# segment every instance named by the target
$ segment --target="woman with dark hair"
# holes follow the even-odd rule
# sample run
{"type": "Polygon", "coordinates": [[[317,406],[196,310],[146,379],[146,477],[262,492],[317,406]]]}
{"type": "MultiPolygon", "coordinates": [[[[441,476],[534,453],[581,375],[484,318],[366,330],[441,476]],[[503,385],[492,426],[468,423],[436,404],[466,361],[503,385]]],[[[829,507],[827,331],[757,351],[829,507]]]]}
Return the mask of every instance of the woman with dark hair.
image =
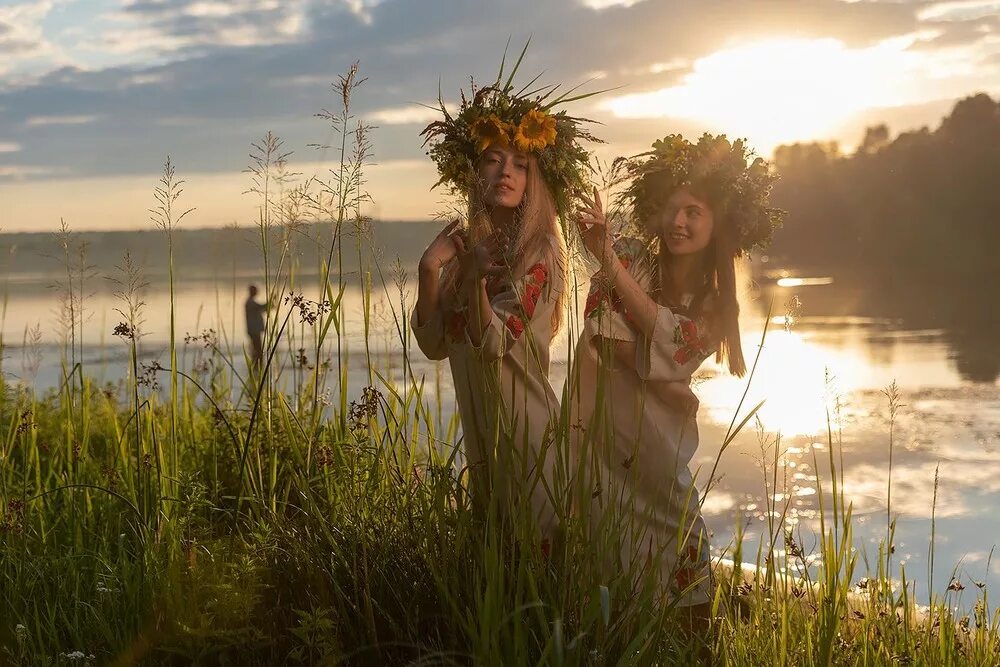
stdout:
{"type": "Polygon", "coordinates": [[[691,376],[712,353],[737,377],[746,373],[740,338],[736,277],[736,260],[753,248],[766,245],[781,213],[766,206],[773,175],[764,160],[748,161],[750,154],[742,142],[706,135],[695,145],[676,135],[655,143],[652,151],[624,162],[629,173],[623,202],[638,232],[633,236],[614,240],[597,191],[592,198],[581,194],[577,222],[584,245],[601,266],[592,283],[568,394],[573,423],[578,424],[575,449],[585,516],[589,516],[592,539],[616,541],[605,546],[620,554],[622,566],[632,578],[653,577],[665,600],[704,618],[710,598],[709,543],[689,463],[698,445],[695,398],[688,386],[691,376]]]}

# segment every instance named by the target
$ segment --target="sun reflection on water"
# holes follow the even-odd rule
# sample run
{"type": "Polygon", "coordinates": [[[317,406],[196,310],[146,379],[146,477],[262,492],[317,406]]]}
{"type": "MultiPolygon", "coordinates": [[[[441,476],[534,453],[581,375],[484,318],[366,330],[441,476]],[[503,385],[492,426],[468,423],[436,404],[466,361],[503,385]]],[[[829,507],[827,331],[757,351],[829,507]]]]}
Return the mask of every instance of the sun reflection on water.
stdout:
{"type": "MultiPolygon", "coordinates": [[[[858,389],[863,375],[863,360],[851,350],[816,342],[793,330],[776,329],[768,332],[743,407],[743,414],[761,400],[765,401],[758,415],[767,430],[788,435],[811,435],[825,431],[833,409],[833,398],[858,389]]],[[[746,381],[720,372],[701,383],[697,389],[710,419],[720,423],[731,421],[746,387],[746,381]]],[[[760,342],[760,333],[743,335],[744,354],[751,365],[760,342]]]]}

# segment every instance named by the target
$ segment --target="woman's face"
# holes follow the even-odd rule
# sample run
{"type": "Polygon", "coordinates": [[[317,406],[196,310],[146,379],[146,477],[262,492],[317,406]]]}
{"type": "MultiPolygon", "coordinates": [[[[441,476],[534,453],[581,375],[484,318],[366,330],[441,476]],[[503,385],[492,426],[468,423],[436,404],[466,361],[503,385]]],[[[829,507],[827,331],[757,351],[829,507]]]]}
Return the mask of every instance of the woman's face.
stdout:
{"type": "Polygon", "coordinates": [[[689,255],[702,252],[711,242],[714,225],[714,216],[708,203],[682,188],[676,191],[669,199],[656,222],[657,232],[662,243],[672,255],[689,255]]]}
{"type": "Polygon", "coordinates": [[[484,201],[488,207],[517,208],[522,202],[526,187],[529,161],[527,153],[492,145],[482,155],[479,162],[478,171],[484,192],[484,201]]]}

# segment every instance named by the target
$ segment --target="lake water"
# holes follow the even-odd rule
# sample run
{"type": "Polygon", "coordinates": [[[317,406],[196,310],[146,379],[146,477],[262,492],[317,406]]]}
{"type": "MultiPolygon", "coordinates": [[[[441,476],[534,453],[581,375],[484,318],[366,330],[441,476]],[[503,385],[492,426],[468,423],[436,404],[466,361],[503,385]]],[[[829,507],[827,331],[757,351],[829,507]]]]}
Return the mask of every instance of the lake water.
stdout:
{"type": "MultiPolygon", "coordinates": [[[[781,488],[766,492],[788,508],[787,525],[801,527],[807,552],[815,545],[810,536],[817,526],[819,501],[814,466],[817,459],[825,491],[829,492],[828,425],[832,426],[836,458],[843,461],[843,490],[855,509],[856,547],[875,563],[878,541],[885,536],[890,446],[889,402],[883,390],[895,380],[901,396],[893,430],[891,511],[897,516],[894,564],[906,563],[907,577],[918,581],[918,598],[925,599],[935,471],[938,475],[934,589],[940,594],[951,580],[953,567],[971,593],[973,580],[1000,583],[1000,558],[989,560],[1000,529],[1000,386],[990,365],[996,357],[963,346],[966,338],[945,329],[920,328],[897,319],[815,312],[810,303],[830,303],[837,285],[804,288],[802,306],[788,323],[782,313],[797,289],[771,287],[744,310],[744,349],[750,363],[758,349],[765,318],[762,312],[773,298],[774,312],[742,413],[765,398],[759,425],[752,423],[721,456],[718,472],[722,477],[705,499],[705,514],[718,549],[730,543],[738,521],[746,523],[746,547],[752,555],[766,527],[763,457],[774,461],[774,438],[780,433],[781,488]]],[[[59,384],[63,329],[60,325],[58,291],[43,287],[53,279],[36,273],[11,277],[3,323],[4,371],[8,378],[46,388],[59,384]],[[25,346],[26,330],[37,325],[36,343],[25,346]]],[[[239,357],[243,344],[242,303],[248,275],[233,275],[224,284],[181,280],[176,290],[178,338],[212,327],[239,357]]],[[[82,350],[85,372],[106,381],[117,381],[125,375],[126,345],[110,333],[121,318],[111,284],[96,278],[85,287],[82,350]]],[[[700,425],[701,445],[692,467],[707,479],[747,383],[729,376],[709,362],[695,389],[701,400],[700,425]]],[[[169,299],[161,279],[144,293],[143,356],[163,362],[169,327],[169,299]]],[[[390,311],[382,300],[376,303],[372,337],[383,363],[399,357],[390,311]]],[[[345,299],[348,341],[354,351],[362,348],[361,291],[351,287],[345,299]]],[[[560,340],[554,353],[553,383],[562,385],[571,333],[560,340]]],[[[350,377],[355,390],[367,384],[362,355],[351,356],[350,377]]],[[[434,374],[434,365],[421,358],[415,361],[414,372],[434,374]]],[[[441,397],[446,413],[454,404],[446,386],[441,397]]],[[[187,346],[188,364],[196,346],[187,346]]]]}

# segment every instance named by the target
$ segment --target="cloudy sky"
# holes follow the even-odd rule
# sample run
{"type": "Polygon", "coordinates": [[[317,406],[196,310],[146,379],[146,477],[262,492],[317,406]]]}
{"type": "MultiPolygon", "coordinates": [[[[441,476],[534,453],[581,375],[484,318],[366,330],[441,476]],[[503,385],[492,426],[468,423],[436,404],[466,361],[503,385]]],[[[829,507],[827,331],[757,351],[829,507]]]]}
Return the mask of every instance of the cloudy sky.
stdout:
{"type": "Polygon", "coordinates": [[[315,114],[338,103],[329,85],[356,59],[367,81],[353,99],[357,113],[380,127],[373,134],[376,164],[369,172],[376,216],[420,220],[437,209],[433,171],[422,152],[418,132],[431,118],[421,104],[434,101],[440,83],[446,99],[454,99],[471,74],[484,81],[492,79],[508,38],[516,46],[533,39],[522,72],[545,81],[615,89],[575,105],[572,111],[603,123],[595,131],[609,142],[602,155],[635,153],[666,132],[699,133],[707,129],[746,137],[766,156],[781,142],[836,139],[848,150],[859,140],[866,125],[885,120],[895,131],[936,124],[957,98],[979,91],[1000,95],[1000,1],[801,0],[231,0],[0,0],[0,230],[54,230],[62,216],[76,229],[145,227],[157,173],[168,153],[188,183],[184,199],[198,209],[184,223],[196,227],[254,220],[245,169],[251,143],[270,130],[280,136],[303,172],[321,170],[334,156],[308,145],[330,141],[330,130],[315,114]]]}

